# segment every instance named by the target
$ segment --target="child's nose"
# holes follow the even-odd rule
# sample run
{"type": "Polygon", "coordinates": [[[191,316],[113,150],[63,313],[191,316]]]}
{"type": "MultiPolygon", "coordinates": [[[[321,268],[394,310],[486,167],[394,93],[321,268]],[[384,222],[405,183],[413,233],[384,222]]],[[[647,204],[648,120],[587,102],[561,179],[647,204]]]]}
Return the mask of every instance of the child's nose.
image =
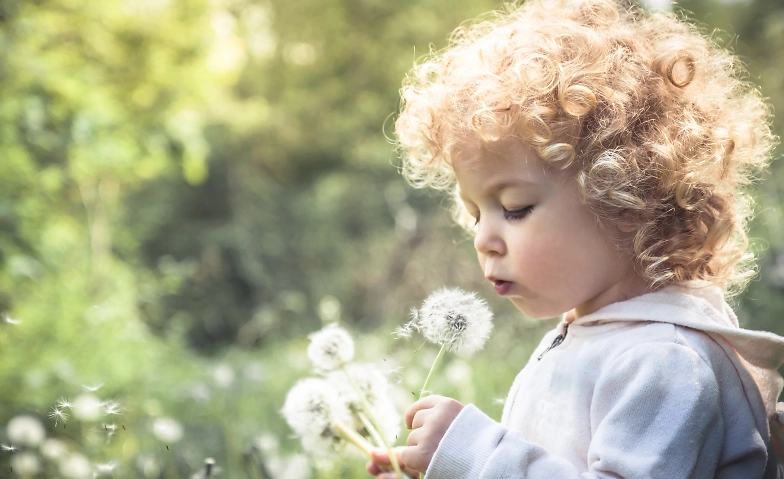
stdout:
{"type": "Polygon", "coordinates": [[[484,222],[480,221],[479,225],[477,225],[476,234],[474,240],[474,246],[478,253],[488,256],[491,255],[502,255],[506,253],[505,243],[494,225],[489,221],[484,222]]]}

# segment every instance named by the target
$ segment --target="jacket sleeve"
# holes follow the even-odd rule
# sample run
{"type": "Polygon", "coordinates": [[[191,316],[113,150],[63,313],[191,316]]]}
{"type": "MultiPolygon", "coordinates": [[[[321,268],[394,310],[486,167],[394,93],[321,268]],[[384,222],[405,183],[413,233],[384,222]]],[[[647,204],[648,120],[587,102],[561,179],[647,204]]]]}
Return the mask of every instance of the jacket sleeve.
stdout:
{"type": "Polygon", "coordinates": [[[426,474],[426,479],[482,479],[511,478],[532,479],[569,478],[592,479],[629,479],[714,477],[723,438],[723,431],[718,384],[713,371],[694,350],[675,343],[646,343],[632,348],[606,363],[595,384],[589,416],[583,419],[590,422],[592,435],[586,458],[588,471],[582,471],[570,462],[525,439],[521,434],[509,430],[471,405],[464,408],[447,431],[435,454],[426,474]]]}

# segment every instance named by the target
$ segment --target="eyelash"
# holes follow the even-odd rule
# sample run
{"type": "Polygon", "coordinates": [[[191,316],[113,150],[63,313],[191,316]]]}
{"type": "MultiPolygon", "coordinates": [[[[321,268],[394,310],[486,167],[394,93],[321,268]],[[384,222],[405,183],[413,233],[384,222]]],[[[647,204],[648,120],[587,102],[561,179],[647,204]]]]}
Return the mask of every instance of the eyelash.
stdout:
{"type": "Polygon", "coordinates": [[[523,218],[527,216],[532,210],[534,206],[528,206],[523,208],[511,211],[504,209],[504,218],[508,220],[518,220],[523,218]]]}
{"type": "MultiPolygon", "coordinates": [[[[532,205],[516,210],[508,210],[504,209],[504,218],[507,220],[518,220],[522,219],[532,212],[534,207],[532,205]]],[[[474,226],[478,225],[480,220],[478,215],[475,220],[474,226]]]]}

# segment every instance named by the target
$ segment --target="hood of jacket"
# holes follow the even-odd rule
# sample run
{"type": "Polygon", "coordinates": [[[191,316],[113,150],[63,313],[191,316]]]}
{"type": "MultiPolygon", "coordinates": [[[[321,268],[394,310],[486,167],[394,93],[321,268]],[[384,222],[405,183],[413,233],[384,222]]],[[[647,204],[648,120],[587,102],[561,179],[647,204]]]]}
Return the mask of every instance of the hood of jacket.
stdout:
{"type": "Polygon", "coordinates": [[[777,371],[784,361],[784,338],[769,332],[743,329],[739,327],[737,316],[726,302],[721,288],[704,281],[690,281],[667,286],[660,290],[606,306],[593,313],[575,319],[573,323],[587,326],[592,323],[626,321],[663,322],[702,331],[710,336],[724,348],[731,360],[748,371],[760,393],[765,409],[764,415],[769,418],[775,415],[777,399],[784,385],[784,381],[777,371]]]}

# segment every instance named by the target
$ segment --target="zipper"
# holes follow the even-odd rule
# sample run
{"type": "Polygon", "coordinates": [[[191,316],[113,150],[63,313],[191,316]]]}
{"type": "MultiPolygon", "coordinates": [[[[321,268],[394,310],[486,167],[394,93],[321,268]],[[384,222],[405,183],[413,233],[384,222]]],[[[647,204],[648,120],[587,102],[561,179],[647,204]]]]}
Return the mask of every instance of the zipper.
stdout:
{"type": "Polygon", "coordinates": [[[567,334],[569,323],[564,323],[563,333],[558,335],[553,341],[552,344],[539,355],[538,360],[541,360],[544,355],[548,352],[561,344],[564,340],[567,334]]]}

